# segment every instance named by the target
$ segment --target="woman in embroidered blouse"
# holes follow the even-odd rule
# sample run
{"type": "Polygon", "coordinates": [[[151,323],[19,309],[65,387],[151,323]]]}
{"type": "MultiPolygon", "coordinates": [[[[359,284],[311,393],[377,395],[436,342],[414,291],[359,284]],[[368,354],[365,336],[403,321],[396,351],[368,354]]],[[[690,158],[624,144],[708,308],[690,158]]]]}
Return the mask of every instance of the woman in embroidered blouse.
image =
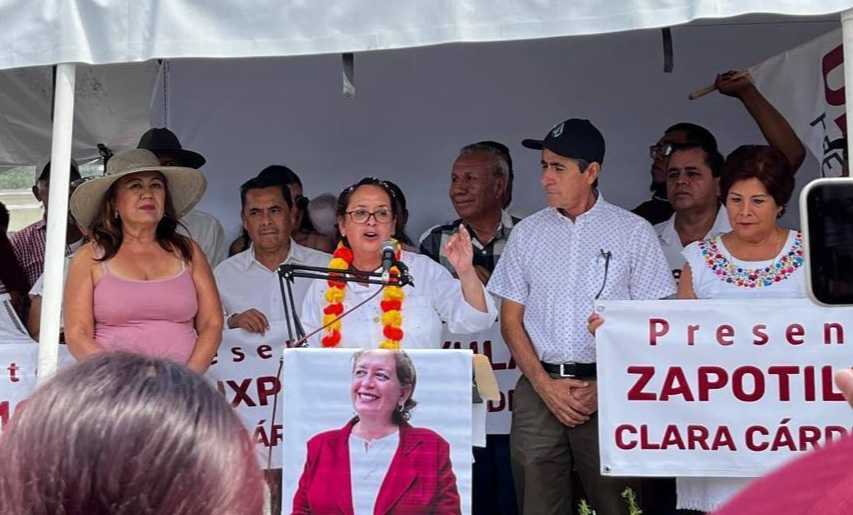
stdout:
{"type": "Polygon", "coordinates": [[[302,515],[317,513],[345,513],[357,515],[371,515],[375,513],[414,513],[461,514],[461,505],[449,453],[449,444],[439,435],[430,429],[414,427],[407,422],[417,402],[412,399],[418,377],[411,359],[404,351],[366,350],[355,352],[352,359],[352,379],[350,391],[355,416],[342,428],[321,433],[309,439],[305,466],[294,498],[292,513],[302,515]]]}
{"type": "MultiPolygon", "coordinates": [[[[342,347],[440,348],[443,321],[453,333],[471,333],[489,328],[498,315],[493,299],[487,294],[472,265],[473,250],[470,236],[463,225],[446,245],[446,254],[458,273],[457,280],[443,267],[427,257],[402,250],[398,252],[398,259],[407,266],[416,286],[386,287],[383,293],[311,339],[311,346],[342,347]]],[[[341,243],[331,264],[354,273],[381,271],[381,245],[392,238],[398,205],[392,189],[383,181],[373,178],[365,178],[342,192],[338,199],[337,212],[341,243]]],[[[304,300],[301,320],[307,333],[324,325],[325,321],[374,294],[382,286],[351,282],[335,286],[316,280],[309,289],[304,300]]]]}
{"type": "MultiPolygon", "coordinates": [[[[777,226],[777,222],[794,189],[794,179],[789,162],[781,152],[769,146],[748,145],[739,147],[729,155],[721,172],[720,189],[733,230],[717,237],[691,244],[682,251],[688,265],[683,268],[678,291],[678,299],[758,298],[801,298],[806,296],[802,233],[777,226]]],[[[717,477],[713,478],[677,478],[677,508],[707,511],[713,511],[744,486],[750,478],[717,477]]]]}
{"type": "MultiPolygon", "coordinates": [[[[784,154],[770,146],[746,145],[738,148],[729,155],[721,171],[720,190],[732,230],[719,236],[690,244],[682,252],[687,262],[680,277],[677,297],[681,299],[802,298],[806,296],[806,277],[804,269],[802,233],[777,226],[777,222],[793,192],[794,180],[791,166],[784,154]]],[[[678,477],[677,482],[677,508],[684,510],[713,511],[740,490],[752,478],[724,477],[678,477]]],[[[588,330],[593,333],[605,320],[594,313],[589,318],[588,330]]]]}

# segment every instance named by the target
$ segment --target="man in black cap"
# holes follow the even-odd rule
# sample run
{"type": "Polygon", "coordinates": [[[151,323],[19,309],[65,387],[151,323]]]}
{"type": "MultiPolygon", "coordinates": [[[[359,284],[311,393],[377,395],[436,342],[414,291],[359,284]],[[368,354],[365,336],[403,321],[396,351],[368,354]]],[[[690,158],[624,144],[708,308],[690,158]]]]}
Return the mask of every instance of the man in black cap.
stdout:
{"type": "Polygon", "coordinates": [[[502,334],[523,374],[515,388],[511,433],[512,465],[520,511],[524,513],[571,513],[574,503],[569,484],[570,471],[577,469],[591,505],[601,515],[628,513],[628,505],[619,495],[628,485],[637,491],[637,479],[601,475],[599,460],[595,341],[587,330],[587,320],[596,299],[659,299],[674,295],[676,288],[654,230],[645,220],[605,201],[597,188],[605,151],[604,137],[588,120],[569,119],[553,127],[543,140],[523,140],[524,147],[541,150],[541,180],[549,206],[516,224],[488,285],[489,291],[503,298],[500,317],[502,334]]]}
{"type": "MultiPolygon", "coordinates": [[[[186,228],[186,235],[192,237],[199,245],[207,258],[212,269],[227,258],[228,243],[225,238],[224,228],[218,220],[211,215],[194,208],[181,219],[181,225],[186,228]]],[[[183,166],[198,169],[205,164],[206,160],[201,154],[183,148],[176,135],[167,128],[152,128],[143,135],[136,148],[151,150],[157,156],[162,166],[183,166]]],[[[184,232],[182,228],[179,224],[179,231],[184,232]]]]}

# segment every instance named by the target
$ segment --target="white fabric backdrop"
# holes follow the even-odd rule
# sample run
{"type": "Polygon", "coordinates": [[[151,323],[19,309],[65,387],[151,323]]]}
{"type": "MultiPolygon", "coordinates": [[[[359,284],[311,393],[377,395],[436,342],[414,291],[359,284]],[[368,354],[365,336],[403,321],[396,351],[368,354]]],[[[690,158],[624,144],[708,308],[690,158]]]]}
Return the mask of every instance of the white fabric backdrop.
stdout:
{"type": "MultiPolygon", "coordinates": [[[[186,147],[203,153],[209,161],[203,169],[210,186],[199,208],[220,217],[229,236],[236,236],[239,228],[239,185],[271,163],[290,165],[303,179],[307,196],[339,192],[346,185],[369,174],[397,181],[409,199],[409,235],[415,238],[433,224],[457,218],[447,196],[451,164],[461,146],[483,139],[501,140],[511,148],[516,172],[514,208],[523,213],[534,212],[544,204],[537,153],[520,147],[522,138],[541,138],[552,125],[570,116],[589,118],[602,130],[608,145],[600,183],[606,199],[629,209],[649,197],[649,148],[673,122],[689,121],[705,125],[716,135],[724,154],[745,143],[764,143],[764,139],[739,101],[716,93],[689,102],[687,92],[711,82],[718,71],[745,68],[839,27],[839,22],[788,22],[742,26],[718,25],[673,28],[675,67],[672,74],[663,73],[661,37],[659,31],[639,31],[590,37],[469,45],[452,45],[355,55],[356,97],[342,96],[340,56],[230,60],[171,60],[166,103],[161,85],[153,105],[152,124],[171,126],[186,147]]],[[[797,176],[799,186],[818,175],[818,163],[810,155],[797,176]]],[[[783,223],[796,228],[799,216],[793,202],[783,223]]]]}
{"type": "Polygon", "coordinates": [[[238,57],[335,53],[399,48],[457,42],[515,40],[622,31],[682,24],[695,19],[729,17],[749,13],[774,13],[792,15],[815,15],[839,12],[853,6],[852,0],[671,0],[650,2],[645,0],[587,0],[571,2],[556,0],[418,0],[401,4],[392,0],[285,2],[274,0],[232,0],[224,3],[201,0],[117,0],[105,3],[83,0],[1,0],[0,16],[7,30],[0,32],[0,69],[69,62],[105,63],[179,57],[238,57]]]}

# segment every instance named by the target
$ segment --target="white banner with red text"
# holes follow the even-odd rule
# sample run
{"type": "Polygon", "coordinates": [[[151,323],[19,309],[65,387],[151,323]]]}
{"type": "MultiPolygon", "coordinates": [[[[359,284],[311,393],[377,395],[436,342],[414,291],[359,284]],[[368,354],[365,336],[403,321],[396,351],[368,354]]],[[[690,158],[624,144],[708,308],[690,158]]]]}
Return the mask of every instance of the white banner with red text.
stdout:
{"type": "Polygon", "coordinates": [[[500,392],[500,401],[486,401],[486,434],[509,434],[510,430],[514,388],[521,374],[500,332],[500,322],[496,321],[489,329],[477,333],[467,334],[457,334],[449,332],[445,327],[442,337],[444,349],[470,349],[473,353],[485,355],[489,360],[496,378],[500,392]]]}
{"type": "Polygon", "coordinates": [[[841,148],[830,148],[830,143],[836,142],[846,134],[846,121],[842,37],[841,28],[764,61],[750,68],[750,73],[757,88],[767,99],[788,121],[803,143],[819,161],[822,177],[839,177],[842,171],[843,153],[841,148]]]}
{"type": "Polygon", "coordinates": [[[833,371],[853,365],[853,308],[821,308],[807,299],[769,299],[763,300],[601,301],[596,308],[606,320],[596,333],[599,399],[599,432],[602,473],[616,475],[657,476],[758,476],[805,451],[853,432],[853,411],[833,383],[833,371]]]}
{"type": "Polygon", "coordinates": [[[282,468],[281,443],[283,438],[281,390],[279,375],[280,359],[287,340],[287,330],[284,322],[270,322],[270,329],[263,335],[248,332],[242,329],[224,330],[218,353],[206,376],[237,412],[251,435],[263,468],[282,468]]]}

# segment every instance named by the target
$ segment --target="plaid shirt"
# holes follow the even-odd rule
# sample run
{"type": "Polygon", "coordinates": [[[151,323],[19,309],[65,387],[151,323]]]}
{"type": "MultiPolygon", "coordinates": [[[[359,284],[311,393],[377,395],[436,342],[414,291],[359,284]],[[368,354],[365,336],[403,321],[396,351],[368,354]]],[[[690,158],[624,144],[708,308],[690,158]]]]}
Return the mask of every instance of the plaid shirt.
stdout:
{"type": "MultiPolygon", "coordinates": [[[[46,220],[42,219],[14,233],[10,239],[19,263],[23,268],[30,285],[34,284],[43,273],[47,227],[46,220]]],[[[80,245],[76,244],[72,247],[66,244],[65,249],[65,256],[71,255],[80,245]]]]}
{"type": "MultiPolygon", "coordinates": [[[[510,215],[506,211],[502,211],[500,224],[492,239],[484,244],[479,241],[474,231],[466,224],[471,235],[474,249],[473,260],[474,265],[483,267],[491,273],[494,269],[513,228],[521,219],[510,215]]],[[[454,268],[445,255],[444,248],[449,238],[455,233],[462,220],[458,219],[453,222],[433,228],[420,242],[420,253],[428,256],[439,263],[451,272],[455,273],[454,268]]]]}

